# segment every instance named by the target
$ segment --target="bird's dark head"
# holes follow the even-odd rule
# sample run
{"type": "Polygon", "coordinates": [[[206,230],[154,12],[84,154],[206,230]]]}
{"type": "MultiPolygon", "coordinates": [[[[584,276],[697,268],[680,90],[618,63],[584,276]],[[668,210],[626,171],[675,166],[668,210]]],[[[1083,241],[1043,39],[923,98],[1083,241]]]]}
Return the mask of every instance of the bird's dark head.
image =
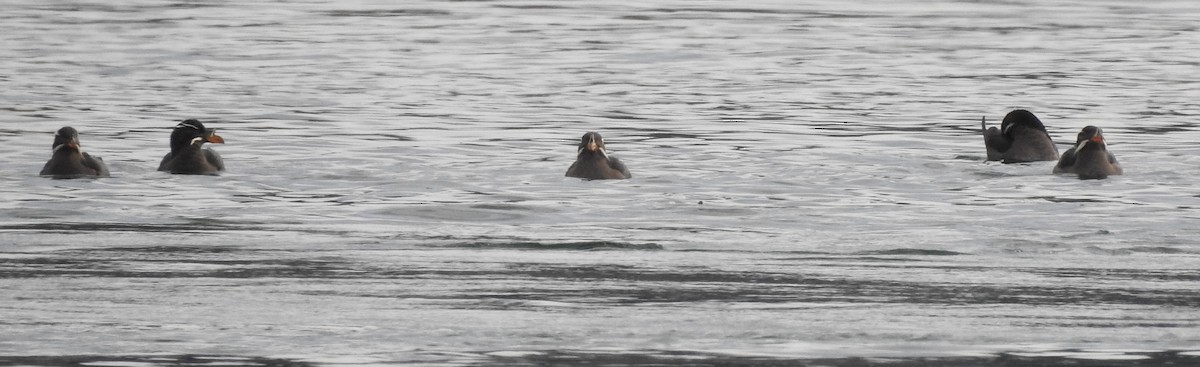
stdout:
{"type": "Polygon", "coordinates": [[[1080,150],[1089,145],[1105,149],[1106,146],[1102,131],[1099,127],[1089,125],[1083,128],[1077,136],[1076,147],[1076,151],[1080,150]]]}
{"type": "Polygon", "coordinates": [[[170,143],[173,152],[192,146],[199,146],[205,143],[224,144],[224,139],[215,134],[215,129],[207,128],[199,121],[195,119],[189,119],[181,122],[175,126],[171,134],[170,143]]]}
{"type": "Polygon", "coordinates": [[[595,132],[588,132],[582,136],[581,141],[578,147],[579,153],[582,154],[588,153],[593,154],[597,153],[602,155],[606,154],[604,142],[600,134],[595,132]]]}
{"type": "Polygon", "coordinates": [[[1014,128],[1026,128],[1046,132],[1046,129],[1041,121],[1034,114],[1029,111],[1021,109],[1011,111],[1005,116],[1001,125],[1002,134],[1009,135],[1014,128]]]}
{"type": "Polygon", "coordinates": [[[52,147],[55,152],[63,149],[67,149],[79,151],[80,147],[78,132],[73,128],[68,126],[60,128],[55,134],[55,138],[52,147]]]}

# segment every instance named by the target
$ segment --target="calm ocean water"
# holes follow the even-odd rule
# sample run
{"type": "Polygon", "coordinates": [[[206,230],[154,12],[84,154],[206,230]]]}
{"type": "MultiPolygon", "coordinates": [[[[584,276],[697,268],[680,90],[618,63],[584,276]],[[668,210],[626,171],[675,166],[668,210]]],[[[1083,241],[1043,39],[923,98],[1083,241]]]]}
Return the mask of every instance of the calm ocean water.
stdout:
{"type": "Polygon", "coordinates": [[[849,4],[842,1],[277,1],[13,1],[0,14],[0,341],[0,365],[347,364],[509,365],[822,363],[829,365],[1083,364],[1200,364],[1200,146],[1200,3],[1193,1],[919,1],[849,4]],[[1051,174],[1052,162],[1011,165],[985,163],[979,118],[997,122],[1014,107],[1039,114],[1062,151],[1085,125],[1100,125],[1127,174],[1096,182],[1051,174]],[[219,176],[173,176],[155,171],[175,122],[198,117],[227,139],[218,149],[230,170],[219,176]],[[95,180],[49,180],[36,175],[49,156],[55,129],[77,127],[85,150],[108,161],[114,177],[95,180]],[[583,181],[562,177],[585,131],[599,131],[635,176],[626,181],[583,181]]]}

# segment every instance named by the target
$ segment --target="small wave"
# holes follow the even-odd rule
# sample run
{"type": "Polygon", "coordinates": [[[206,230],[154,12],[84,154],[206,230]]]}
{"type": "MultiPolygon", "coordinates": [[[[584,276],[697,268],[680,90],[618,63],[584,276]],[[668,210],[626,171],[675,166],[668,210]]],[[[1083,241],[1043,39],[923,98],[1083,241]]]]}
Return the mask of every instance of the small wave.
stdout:
{"type": "Polygon", "coordinates": [[[492,6],[496,8],[506,9],[529,10],[553,10],[570,9],[569,7],[557,5],[534,4],[530,5],[514,5],[501,4],[492,6]]]}
{"type": "Polygon", "coordinates": [[[452,245],[448,247],[477,248],[512,249],[551,250],[664,250],[663,246],[653,243],[630,243],[606,241],[586,241],[582,242],[471,242],[452,245]]]}
{"type": "Polygon", "coordinates": [[[972,174],[986,178],[1016,177],[1020,175],[1006,172],[992,171],[973,171],[972,174]]]}
{"type": "Polygon", "coordinates": [[[1178,248],[1162,246],[1139,246],[1125,249],[1132,252],[1142,253],[1163,254],[1188,254],[1195,253],[1194,251],[1190,251],[1178,248]]]}
{"type": "Polygon", "coordinates": [[[0,365],[60,366],[178,366],[183,365],[194,366],[314,366],[314,364],[303,361],[277,358],[214,355],[179,355],[175,356],[155,354],[151,355],[127,355],[105,356],[88,355],[66,356],[0,356],[0,365]]]}
{"type": "Polygon", "coordinates": [[[208,231],[229,229],[218,225],[199,223],[151,224],[123,223],[100,223],[80,222],[78,223],[39,223],[4,225],[0,226],[0,230],[26,230],[57,233],[80,232],[137,232],[141,233],[150,232],[181,232],[208,231]]]}
{"type": "Polygon", "coordinates": [[[792,365],[849,366],[920,366],[941,367],[975,365],[998,366],[1136,366],[1167,365],[1190,365],[1196,363],[1198,358],[1188,352],[1147,350],[1143,351],[1066,350],[1052,351],[984,353],[979,356],[895,357],[881,358],[852,357],[836,358],[816,358],[794,357],[776,354],[759,355],[738,351],[732,351],[728,353],[684,350],[638,350],[616,351],[574,350],[544,350],[540,351],[502,351],[483,353],[483,357],[491,357],[484,364],[492,366],[579,365],[645,365],[668,366],[792,365]]]}
{"type": "Polygon", "coordinates": [[[903,248],[899,249],[893,249],[873,251],[859,252],[860,255],[906,255],[929,256],[949,256],[966,255],[966,253],[944,250],[943,250],[908,248],[903,248]]]}
{"type": "Polygon", "coordinates": [[[158,245],[160,246],[126,247],[107,247],[83,250],[82,252],[97,253],[132,253],[155,254],[221,254],[234,253],[240,250],[233,247],[227,246],[170,246],[158,245]]]}
{"type": "Polygon", "coordinates": [[[1052,202],[1059,203],[1098,203],[1115,202],[1112,200],[1106,200],[1090,198],[1075,198],[1067,197],[1045,196],[1034,196],[1030,199],[1040,199],[1052,202]]]}
{"type": "Polygon", "coordinates": [[[447,11],[428,9],[384,9],[382,10],[338,10],[325,12],[326,15],[333,17],[385,17],[408,16],[447,16],[453,14],[447,11]]]}

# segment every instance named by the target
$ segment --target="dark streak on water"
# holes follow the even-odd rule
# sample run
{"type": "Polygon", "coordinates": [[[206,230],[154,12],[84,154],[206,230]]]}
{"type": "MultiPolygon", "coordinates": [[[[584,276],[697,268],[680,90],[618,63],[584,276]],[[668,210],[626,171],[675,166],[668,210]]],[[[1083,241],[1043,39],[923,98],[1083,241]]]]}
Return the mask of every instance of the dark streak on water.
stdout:
{"type": "MultiPolygon", "coordinates": [[[[411,291],[389,294],[385,297],[432,299],[447,298],[469,300],[488,298],[565,302],[589,305],[714,302],[764,303],[877,303],[985,306],[1015,304],[1032,306],[1051,305],[1157,305],[1173,307],[1200,308],[1200,294],[1191,289],[1169,290],[1114,287],[1098,288],[1089,285],[993,286],[894,280],[868,280],[817,275],[755,271],[717,271],[701,268],[662,269],[623,265],[574,266],[513,262],[493,270],[453,269],[410,269],[377,267],[332,256],[278,259],[275,253],[220,246],[204,247],[158,246],[137,248],[123,247],[66,250],[0,260],[0,279],[64,277],[163,279],[189,278],[371,280],[418,281],[425,278],[452,281],[487,279],[520,284],[516,287],[497,285],[481,293],[467,292],[444,295],[411,291]],[[592,286],[564,290],[558,282],[584,282],[592,286]],[[189,270],[201,267],[208,270],[189,270]]],[[[1162,273],[1116,269],[1056,269],[1039,268],[1020,270],[1049,279],[1085,279],[1097,281],[1200,282],[1200,271],[1162,273]]],[[[899,268],[910,271],[944,272],[961,276],[990,271],[988,267],[924,266],[910,262],[866,264],[871,258],[857,258],[854,267],[866,267],[884,271],[899,268]]],[[[551,245],[519,244],[463,244],[464,249],[481,247],[519,249],[581,250],[635,248],[640,247],[603,243],[551,245]]],[[[798,266],[838,267],[834,264],[821,264],[830,258],[818,255],[811,259],[793,258],[792,262],[798,266]]],[[[1162,323],[1160,327],[1191,328],[1200,327],[1200,322],[1193,320],[1176,323],[1162,323]]],[[[335,292],[350,297],[379,297],[368,293],[335,292]]],[[[479,305],[491,309],[492,304],[479,305]]]]}
{"type": "MultiPolygon", "coordinates": [[[[1059,366],[1088,367],[1135,366],[1151,367],[1200,365],[1200,357],[1180,354],[1171,351],[1119,353],[1120,356],[1134,358],[1117,363],[1111,360],[1093,360],[1058,356],[1054,355],[1087,355],[1088,351],[1072,350],[1053,351],[1043,356],[1001,353],[995,356],[979,357],[802,359],[727,355],[697,352],[641,350],[634,350],[618,353],[563,350],[523,353],[498,353],[486,352],[473,355],[465,353],[452,356],[429,355],[417,360],[378,360],[373,363],[408,365],[462,364],[473,366],[516,367],[531,366],[683,366],[706,367],[733,366],[781,367],[785,366],[862,367],[996,367],[1059,366]]],[[[300,367],[322,365],[317,363],[275,358],[212,355],[80,356],[16,356],[0,357],[0,366],[71,366],[102,365],[117,366],[146,366],[281,367],[300,367]]]]}
{"type": "Polygon", "coordinates": [[[188,355],[108,356],[73,355],[71,356],[0,356],[0,365],[7,366],[90,366],[100,365],[113,366],[183,366],[260,367],[302,367],[315,366],[316,364],[293,360],[273,358],[215,355],[188,355]]]}
{"type": "MultiPolygon", "coordinates": [[[[548,353],[519,357],[500,357],[478,363],[479,366],[501,366],[505,367],[534,366],[688,366],[704,367],[737,366],[781,367],[787,366],[864,367],[1012,367],[1045,366],[1107,367],[1117,365],[1113,361],[1055,357],[1035,357],[1006,354],[984,357],[930,358],[858,358],[836,359],[798,359],[718,355],[693,352],[649,351],[634,351],[627,353],[612,354],[568,351],[556,351],[548,353]]],[[[1178,355],[1175,351],[1129,354],[1142,359],[1119,362],[1120,366],[1187,366],[1200,364],[1200,357],[1178,355]]],[[[1066,354],[1074,351],[1059,351],[1066,354]]]]}

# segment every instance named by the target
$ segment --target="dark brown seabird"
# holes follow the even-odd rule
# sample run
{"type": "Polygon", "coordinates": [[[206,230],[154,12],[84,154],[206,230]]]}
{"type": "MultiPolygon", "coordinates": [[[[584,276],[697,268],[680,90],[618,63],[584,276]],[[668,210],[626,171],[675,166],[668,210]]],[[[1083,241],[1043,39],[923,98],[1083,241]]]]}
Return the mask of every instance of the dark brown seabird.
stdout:
{"type": "Polygon", "coordinates": [[[1059,156],[1058,151],[1041,121],[1033,114],[1026,110],[1013,110],[1005,116],[999,129],[995,127],[987,128],[985,117],[982,126],[988,161],[1000,161],[1004,163],[1012,163],[1056,160],[1059,156]]]}
{"type": "Polygon", "coordinates": [[[1076,146],[1064,153],[1052,172],[1057,173],[1077,174],[1080,179],[1104,179],[1111,175],[1123,175],[1123,170],[1115,157],[1107,148],[1101,129],[1095,126],[1085,126],[1077,136],[1076,146]]]}
{"type": "Polygon", "coordinates": [[[207,128],[199,121],[195,119],[188,119],[176,125],[172,132],[170,139],[171,152],[165,155],[159,166],[158,171],[165,171],[175,174],[203,174],[214,175],[225,169],[223,161],[218,153],[211,149],[203,147],[204,143],[224,144],[224,139],[215,134],[215,129],[207,128]]]}
{"type": "Polygon", "coordinates": [[[599,133],[589,132],[584,134],[578,147],[578,153],[576,161],[570,166],[566,173],[566,177],[571,177],[587,179],[627,179],[633,177],[626,166],[618,159],[607,154],[603,139],[599,133]]]}
{"type": "Polygon", "coordinates": [[[79,140],[78,133],[74,128],[68,126],[60,128],[55,134],[55,139],[53,145],[53,153],[51,159],[46,163],[39,175],[60,179],[91,177],[109,177],[109,170],[101,158],[82,151],[79,140]]]}

